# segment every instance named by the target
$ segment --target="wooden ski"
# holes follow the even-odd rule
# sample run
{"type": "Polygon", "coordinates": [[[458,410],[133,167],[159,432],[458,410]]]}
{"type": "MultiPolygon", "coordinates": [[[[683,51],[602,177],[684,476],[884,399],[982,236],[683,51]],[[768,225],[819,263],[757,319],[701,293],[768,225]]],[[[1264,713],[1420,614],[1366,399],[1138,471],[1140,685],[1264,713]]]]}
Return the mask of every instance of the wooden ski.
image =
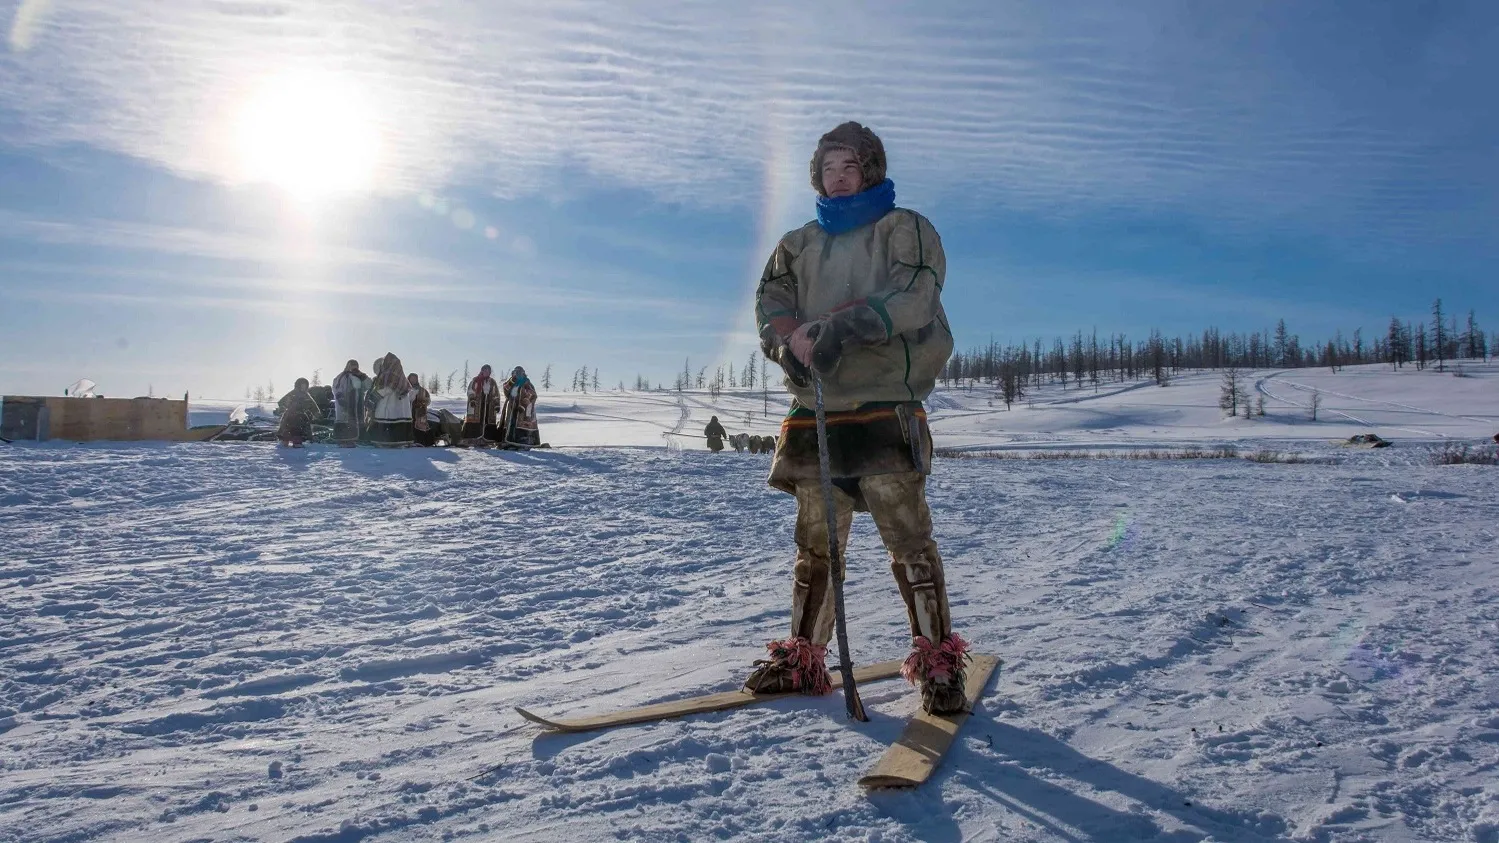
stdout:
{"type": "MultiPolygon", "coordinates": [[[[938,717],[919,711],[911,719],[897,742],[888,749],[869,773],[859,780],[859,784],[866,788],[914,788],[926,782],[954,741],[958,731],[969,716],[968,712],[938,717]]],[[[978,702],[989,680],[1002,662],[997,656],[975,655],[967,667],[965,692],[970,709],[978,702]]]]}
{"type": "MultiPolygon", "coordinates": [[[[778,699],[801,696],[797,693],[769,694],[751,694],[740,689],[648,705],[599,715],[565,718],[547,718],[520,707],[515,708],[516,712],[529,721],[558,732],[582,732],[730,709],[778,699]]],[[[893,660],[859,667],[854,670],[855,682],[862,683],[899,676],[902,660],[893,660]]],[[[831,675],[832,688],[836,689],[842,686],[842,676],[836,672],[831,675]]]]}

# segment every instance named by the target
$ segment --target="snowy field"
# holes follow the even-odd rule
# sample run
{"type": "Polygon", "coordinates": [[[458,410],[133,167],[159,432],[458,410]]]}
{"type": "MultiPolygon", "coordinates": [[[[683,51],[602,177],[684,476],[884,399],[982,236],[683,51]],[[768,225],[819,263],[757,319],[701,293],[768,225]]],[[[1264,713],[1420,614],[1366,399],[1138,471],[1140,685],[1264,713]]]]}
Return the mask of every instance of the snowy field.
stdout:
{"type": "MultiPolygon", "coordinates": [[[[1184,375],[1168,386],[1050,387],[1008,411],[985,390],[941,390],[931,402],[939,446],[978,450],[1119,449],[1232,445],[1312,459],[1295,465],[1243,460],[939,460],[929,489],[959,632],[1007,662],[934,780],[916,793],[864,793],[854,784],[916,709],[916,695],[897,679],[864,687],[872,723],[850,724],[836,695],[577,736],[543,736],[511,711],[516,704],[554,714],[591,712],[734,687],[786,623],[793,501],[763,485],[769,457],[704,453],[696,434],[715,412],[732,432],[772,433],[785,404],[754,394],[546,394],[540,420],[553,452],[286,450],[263,444],[17,444],[0,450],[0,841],[36,841],[778,840],[943,841],[1499,841],[1499,467],[1429,464],[1431,442],[1477,443],[1499,431],[1499,369],[1470,365],[1466,377],[1375,368],[1254,373],[1249,383],[1266,395],[1266,417],[1222,419],[1214,374],[1184,375]],[[1368,452],[1332,444],[1356,432],[1377,432],[1397,445],[1368,452]],[[1310,423],[1303,405],[1320,390],[1320,422],[1310,423]]],[[[850,547],[849,616],[859,662],[904,656],[905,616],[871,523],[861,515],[850,547]]]]}

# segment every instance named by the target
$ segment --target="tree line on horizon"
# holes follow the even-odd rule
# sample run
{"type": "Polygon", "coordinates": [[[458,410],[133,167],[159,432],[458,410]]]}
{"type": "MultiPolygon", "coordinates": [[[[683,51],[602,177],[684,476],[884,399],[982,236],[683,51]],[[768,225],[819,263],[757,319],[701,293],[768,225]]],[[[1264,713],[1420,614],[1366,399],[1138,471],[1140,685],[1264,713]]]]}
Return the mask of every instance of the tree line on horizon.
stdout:
{"type": "Polygon", "coordinates": [[[1469,310],[1465,324],[1460,326],[1455,315],[1445,314],[1440,297],[1433,302],[1430,323],[1405,321],[1393,316],[1381,335],[1365,338],[1361,327],[1345,337],[1341,329],[1330,339],[1307,342],[1289,331],[1283,318],[1272,331],[1224,334],[1214,326],[1197,335],[1166,337],[1156,330],[1140,341],[1119,332],[1101,340],[1096,328],[1089,335],[1077,330],[1070,338],[1056,337],[1047,345],[1040,338],[1002,345],[994,341],[967,351],[954,351],[940,378],[945,385],[993,384],[1008,407],[1032,389],[1051,383],[1081,388],[1109,383],[1153,378],[1161,386],[1182,370],[1330,367],[1335,372],[1347,365],[1386,363],[1397,369],[1411,363],[1421,370],[1434,363],[1443,372],[1447,361],[1465,358],[1487,360],[1499,345],[1499,331],[1489,336],[1479,327],[1474,310],[1469,310]]]}
{"type": "MultiPolygon", "coordinates": [[[[965,351],[955,350],[939,378],[944,385],[994,384],[1008,406],[1031,390],[1050,383],[1075,388],[1150,378],[1163,385],[1182,370],[1330,367],[1334,372],[1347,365],[1386,363],[1397,369],[1411,363],[1421,370],[1434,363],[1441,372],[1449,359],[1488,359],[1499,347],[1499,332],[1485,334],[1471,308],[1464,323],[1444,311],[1440,297],[1433,302],[1430,323],[1392,318],[1381,334],[1367,339],[1360,327],[1347,336],[1340,330],[1330,339],[1307,342],[1290,331],[1282,318],[1273,330],[1226,334],[1213,326],[1196,335],[1166,337],[1156,330],[1138,341],[1118,332],[1101,339],[1097,330],[1075,332],[1070,338],[1054,337],[1048,345],[1040,338],[1002,345],[994,341],[965,351]]],[[[693,369],[689,358],[670,385],[637,374],[630,388],[621,378],[615,391],[655,392],[705,390],[715,399],[726,389],[770,389],[772,373],[757,349],[738,369],[731,363],[693,369]]],[[[466,359],[460,381],[458,368],[443,375],[435,370],[423,377],[423,385],[434,394],[461,394],[473,377],[466,359]]],[[[584,365],[573,372],[567,392],[600,392],[603,382],[598,368],[584,365]]],[[[277,400],[273,385],[246,387],[245,400],[277,400]]],[[[542,390],[551,391],[555,382],[551,363],[536,380],[542,390]]],[[[311,385],[322,385],[321,370],[313,370],[311,385]]]]}

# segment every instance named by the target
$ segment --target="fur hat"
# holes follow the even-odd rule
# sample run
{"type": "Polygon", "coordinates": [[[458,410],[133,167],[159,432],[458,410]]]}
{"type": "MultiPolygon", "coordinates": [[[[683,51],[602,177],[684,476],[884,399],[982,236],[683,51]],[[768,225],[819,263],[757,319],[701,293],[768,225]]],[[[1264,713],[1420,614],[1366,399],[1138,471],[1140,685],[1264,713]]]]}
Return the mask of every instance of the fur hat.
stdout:
{"type": "Polygon", "coordinates": [[[879,137],[871,130],[852,120],[838,126],[821,137],[810,163],[810,174],[811,182],[818,195],[825,196],[821,174],[823,156],[831,149],[846,149],[852,151],[860,162],[863,174],[863,190],[879,184],[885,180],[887,163],[883,145],[879,137]]]}

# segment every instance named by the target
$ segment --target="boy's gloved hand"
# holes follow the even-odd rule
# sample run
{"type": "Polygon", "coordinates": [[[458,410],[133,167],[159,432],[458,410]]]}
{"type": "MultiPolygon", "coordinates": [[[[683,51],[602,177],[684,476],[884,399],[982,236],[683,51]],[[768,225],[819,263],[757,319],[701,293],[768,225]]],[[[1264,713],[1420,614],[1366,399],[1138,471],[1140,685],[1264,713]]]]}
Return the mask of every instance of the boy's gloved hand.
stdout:
{"type": "Polygon", "coordinates": [[[770,359],[778,364],[794,384],[800,387],[808,387],[811,383],[811,377],[808,368],[797,360],[790,347],[769,324],[762,329],[760,336],[762,352],[770,359]]]}
{"type": "Polygon", "coordinates": [[[811,343],[808,355],[810,366],[819,375],[826,376],[835,371],[842,356],[844,331],[838,320],[830,319],[811,324],[808,334],[811,343]]]}

